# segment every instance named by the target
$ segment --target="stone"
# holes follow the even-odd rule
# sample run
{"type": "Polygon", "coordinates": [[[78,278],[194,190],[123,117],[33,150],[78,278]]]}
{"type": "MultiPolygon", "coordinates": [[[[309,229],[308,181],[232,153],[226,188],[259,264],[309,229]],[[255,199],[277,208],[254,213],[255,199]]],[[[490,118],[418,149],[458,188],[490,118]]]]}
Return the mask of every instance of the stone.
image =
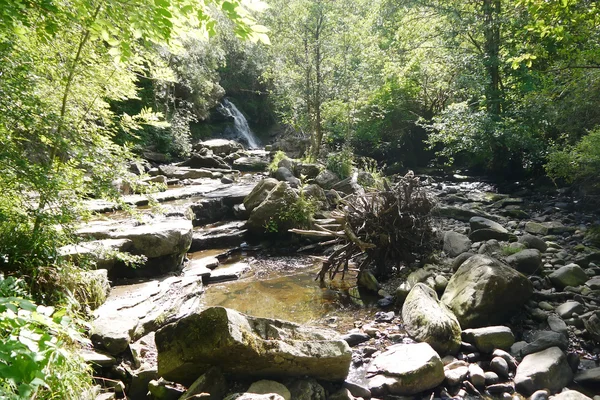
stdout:
{"type": "Polygon", "coordinates": [[[600,342],[600,312],[596,312],[583,320],[585,328],[587,332],[596,342],[600,342]]]}
{"type": "Polygon", "coordinates": [[[351,332],[353,333],[349,333],[342,336],[342,339],[346,341],[349,345],[349,346],[353,347],[361,343],[368,341],[370,338],[370,336],[364,333],[356,332],[351,332]]]}
{"type": "Polygon", "coordinates": [[[444,242],[443,249],[446,254],[450,257],[455,257],[461,254],[470,250],[472,241],[466,236],[462,234],[452,231],[447,231],[444,235],[444,242]]]}
{"type": "Polygon", "coordinates": [[[133,399],[144,398],[148,391],[149,383],[153,380],[159,379],[159,377],[155,366],[142,365],[142,367],[134,371],[131,371],[131,381],[128,388],[127,393],[127,397],[133,399]]]}
{"type": "Polygon", "coordinates": [[[369,380],[369,388],[374,396],[387,394],[398,395],[413,395],[434,388],[444,381],[445,377],[441,359],[431,346],[426,343],[416,344],[398,344],[391,346],[383,353],[373,359],[367,370],[368,374],[372,376],[369,380]]]}
{"type": "Polygon", "coordinates": [[[266,198],[271,190],[277,186],[278,182],[276,179],[271,178],[267,178],[260,181],[252,190],[244,200],[243,203],[245,207],[247,212],[249,213],[255,208],[259,206],[266,198]]]}
{"type": "Polygon", "coordinates": [[[364,270],[358,273],[357,284],[358,286],[367,290],[373,292],[377,293],[380,289],[380,285],[372,272],[367,270],[364,270]]]}
{"type": "Polygon", "coordinates": [[[525,346],[520,350],[520,355],[525,356],[529,354],[536,353],[551,347],[558,347],[563,350],[567,350],[568,346],[568,339],[563,335],[556,332],[550,331],[539,331],[534,334],[532,338],[533,340],[525,346]]]}
{"type": "Polygon", "coordinates": [[[260,171],[265,171],[270,163],[267,160],[261,157],[256,157],[241,157],[233,161],[233,167],[241,171],[255,172],[260,171]]]}
{"type": "Polygon", "coordinates": [[[78,353],[86,363],[94,367],[109,367],[114,365],[117,363],[115,358],[109,354],[104,353],[99,351],[89,350],[82,350],[78,353]]]}
{"type": "Polygon", "coordinates": [[[471,383],[475,386],[479,388],[485,386],[485,373],[483,369],[478,365],[474,363],[473,364],[469,364],[469,375],[471,383]]]}
{"type": "Polygon", "coordinates": [[[512,255],[506,258],[506,262],[513,267],[518,271],[529,275],[533,274],[539,271],[542,267],[542,257],[540,251],[536,249],[526,249],[512,255]]]}
{"type": "Polygon", "coordinates": [[[291,394],[286,386],[278,382],[270,380],[261,380],[253,383],[246,392],[248,393],[263,394],[272,394],[272,393],[280,395],[284,400],[291,400],[291,394]]]}
{"type": "Polygon", "coordinates": [[[151,380],[148,384],[148,397],[153,400],[177,400],[181,397],[184,392],[183,390],[177,387],[172,386],[169,382],[164,380],[161,378],[157,380],[151,380]]]}
{"type": "MultiPolygon", "coordinates": [[[[268,194],[264,201],[258,206],[253,209],[247,222],[248,231],[256,233],[264,233],[265,229],[265,225],[269,223],[298,199],[298,194],[285,182],[279,182],[268,194]]],[[[293,227],[293,221],[283,221],[277,220],[278,224],[278,228],[280,232],[284,232],[293,227]]]]}
{"type": "Polygon", "coordinates": [[[203,278],[203,282],[207,284],[222,282],[232,281],[240,279],[242,276],[250,270],[250,266],[247,262],[241,261],[229,265],[225,265],[218,267],[211,271],[210,275],[203,278]]]}
{"type": "Polygon", "coordinates": [[[462,335],[462,339],[467,342],[475,345],[480,352],[485,353],[491,353],[496,349],[509,349],[515,343],[515,338],[510,328],[503,326],[491,326],[480,328],[463,330],[462,335]]]}
{"type": "Polygon", "coordinates": [[[536,249],[543,253],[547,250],[548,246],[544,240],[536,236],[530,235],[524,234],[526,235],[521,236],[518,238],[518,242],[521,243],[525,244],[527,247],[532,249],[536,249]]]}
{"type": "Polygon", "coordinates": [[[228,388],[227,381],[219,368],[210,368],[190,385],[188,389],[180,400],[192,398],[196,395],[203,393],[209,394],[208,400],[219,400],[223,398],[228,388]]]}
{"type": "Polygon", "coordinates": [[[304,179],[315,179],[322,172],[322,168],[319,164],[309,163],[300,162],[295,164],[293,172],[298,178],[305,177],[304,179]]]}
{"type": "Polygon", "coordinates": [[[555,310],[556,312],[561,318],[565,319],[573,317],[574,314],[580,315],[585,312],[585,307],[580,303],[576,301],[568,301],[558,306],[555,310]]]}
{"type": "Polygon", "coordinates": [[[472,217],[480,216],[492,220],[499,218],[479,210],[473,209],[469,209],[461,207],[455,206],[438,206],[431,212],[436,216],[456,219],[456,220],[465,222],[469,222],[472,217]]]}
{"type": "Polygon", "coordinates": [[[526,223],[525,228],[524,228],[526,232],[533,234],[540,235],[548,235],[549,231],[547,227],[540,223],[532,221],[530,221],[526,223]]]}
{"type": "Polygon", "coordinates": [[[467,260],[456,272],[452,277],[441,299],[454,313],[462,328],[472,328],[503,323],[507,318],[511,316],[531,297],[533,290],[532,284],[525,276],[506,265],[485,255],[475,255],[467,260]]]}
{"type": "Polygon", "coordinates": [[[499,233],[508,234],[508,231],[503,226],[496,222],[486,218],[476,216],[469,219],[470,228],[472,232],[482,229],[488,229],[499,233]]]}
{"type": "Polygon", "coordinates": [[[205,148],[211,150],[215,154],[219,156],[226,156],[230,154],[234,153],[240,150],[244,150],[243,146],[239,143],[233,140],[219,139],[209,139],[211,140],[202,141],[193,146],[194,151],[199,151],[205,148]]]}
{"type": "Polygon", "coordinates": [[[514,380],[518,392],[524,395],[528,396],[538,390],[547,389],[552,393],[556,393],[569,384],[573,378],[573,374],[563,351],[557,347],[552,347],[542,351],[527,355],[518,366],[514,380]]]}
{"type": "Polygon", "coordinates": [[[508,364],[504,358],[500,357],[495,357],[491,360],[490,365],[490,369],[501,377],[506,379],[509,375],[509,368],[508,364]]]}
{"type": "Polygon", "coordinates": [[[224,398],[224,400],[286,400],[282,396],[273,393],[267,394],[242,393],[235,393],[224,398]]]}
{"type": "Polygon", "coordinates": [[[64,246],[58,249],[58,256],[62,259],[78,263],[85,258],[90,258],[96,262],[96,268],[100,269],[110,270],[118,263],[117,252],[127,252],[131,250],[133,246],[133,242],[128,239],[101,239],[64,246]]]}
{"type": "Polygon", "coordinates": [[[452,270],[454,271],[458,270],[458,269],[464,262],[475,254],[471,252],[466,252],[457,256],[453,261],[452,266],[452,270]]]}
{"type": "Polygon", "coordinates": [[[327,204],[327,198],[325,193],[323,189],[319,185],[313,184],[309,184],[302,188],[301,193],[308,199],[312,199],[316,201],[321,203],[321,205],[326,206],[327,204]]]}
{"type": "Polygon", "coordinates": [[[576,374],[574,380],[577,383],[584,386],[591,385],[589,386],[596,385],[600,385],[600,367],[590,369],[581,371],[576,374]]]}
{"type": "Polygon", "coordinates": [[[452,354],[456,354],[460,348],[461,338],[461,328],[456,318],[448,308],[438,300],[438,297],[435,291],[423,283],[417,283],[411,290],[404,303],[402,310],[402,315],[404,327],[409,335],[419,342],[426,342],[441,355],[452,354]]]}
{"type": "Polygon", "coordinates": [[[166,379],[185,384],[190,382],[213,366],[218,365],[224,373],[242,377],[267,377],[271,378],[308,376],[329,381],[343,381],[348,373],[351,360],[350,346],[331,330],[302,326],[285,321],[247,316],[236,311],[220,307],[211,307],[201,312],[192,314],[160,329],[156,334],[159,373],[166,379]]]}
{"type": "Polygon", "coordinates": [[[326,169],[320,172],[315,178],[315,183],[324,189],[328,190],[334,187],[341,179],[334,173],[326,169]]]}
{"type": "Polygon", "coordinates": [[[596,290],[594,291],[600,290],[600,274],[599,276],[595,276],[588,280],[585,284],[588,287],[592,290],[596,290]]]}
{"type": "Polygon", "coordinates": [[[568,328],[565,322],[559,317],[555,315],[549,315],[547,321],[548,325],[551,330],[560,334],[568,338],[568,328]]]}
{"type": "Polygon", "coordinates": [[[94,312],[94,319],[91,324],[91,340],[98,347],[106,349],[110,354],[117,355],[126,350],[130,343],[155,330],[162,326],[200,309],[200,298],[203,292],[202,277],[171,277],[161,280],[154,280],[138,284],[119,286],[114,287],[106,302],[94,312]]]}
{"type": "Polygon", "coordinates": [[[358,184],[357,177],[356,173],[351,176],[336,183],[332,188],[337,191],[343,193],[347,195],[353,194],[360,193],[364,192],[364,189],[358,184]]]}
{"type": "Polygon", "coordinates": [[[548,276],[553,285],[557,288],[562,290],[567,286],[572,286],[574,287],[585,284],[588,278],[585,272],[579,265],[575,264],[568,264],[568,265],[561,267],[557,270],[553,272],[548,276]]]}
{"type": "Polygon", "coordinates": [[[592,400],[591,398],[585,395],[578,391],[574,390],[566,390],[554,396],[550,396],[550,400],[592,400]]]}
{"type": "Polygon", "coordinates": [[[292,187],[297,188],[301,186],[301,180],[294,176],[294,175],[290,170],[284,167],[280,167],[274,172],[273,176],[278,180],[281,181],[286,182],[292,187]]]}
{"type": "Polygon", "coordinates": [[[500,232],[487,228],[479,229],[471,232],[468,237],[473,242],[480,242],[489,240],[508,241],[510,237],[509,233],[500,232]]]}
{"type": "Polygon", "coordinates": [[[533,393],[529,398],[528,400],[548,400],[548,398],[549,394],[547,390],[541,389],[543,390],[538,390],[533,393]]]}
{"type": "Polygon", "coordinates": [[[485,379],[485,384],[488,385],[493,385],[499,383],[500,379],[497,373],[496,373],[492,371],[487,371],[484,373],[485,379]]]}
{"type": "Polygon", "coordinates": [[[444,372],[447,383],[451,386],[455,386],[463,382],[467,378],[469,371],[469,364],[463,361],[456,361],[444,367],[444,372]]]}
{"type": "Polygon", "coordinates": [[[231,166],[222,158],[216,155],[202,155],[198,153],[194,153],[189,159],[178,165],[194,168],[216,168],[230,170],[231,166]]]}
{"type": "Polygon", "coordinates": [[[203,250],[228,247],[232,248],[240,246],[246,239],[247,230],[245,228],[245,222],[241,221],[232,221],[218,226],[198,228],[193,231],[192,243],[189,251],[192,252],[203,250]]]}
{"type": "Polygon", "coordinates": [[[291,394],[292,399],[297,400],[325,400],[327,399],[325,390],[316,380],[312,379],[303,379],[295,381],[288,386],[291,394]]]}
{"type": "Polygon", "coordinates": [[[516,359],[509,353],[508,352],[501,349],[495,349],[492,354],[492,357],[500,357],[504,359],[505,359],[508,364],[510,370],[516,370],[518,363],[516,359]]]}

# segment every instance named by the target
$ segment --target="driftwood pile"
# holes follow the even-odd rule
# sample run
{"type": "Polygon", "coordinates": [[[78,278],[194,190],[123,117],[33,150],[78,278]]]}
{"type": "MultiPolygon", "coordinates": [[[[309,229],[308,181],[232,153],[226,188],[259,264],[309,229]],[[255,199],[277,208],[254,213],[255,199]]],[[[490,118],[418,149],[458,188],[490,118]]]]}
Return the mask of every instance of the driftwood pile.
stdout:
{"type": "Polygon", "coordinates": [[[418,179],[411,171],[392,186],[385,181],[383,190],[374,190],[364,193],[350,195],[341,200],[339,207],[331,214],[331,218],[326,224],[316,224],[313,230],[305,230],[295,229],[291,231],[299,234],[332,238],[331,243],[337,245],[335,251],[324,261],[317,278],[323,281],[327,276],[331,279],[341,273],[343,277],[353,263],[360,272],[371,268],[379,279],[388,276],[402,265],[412,263],[419,257],[426,256],[431,252],[435,240],[431,225],[431,211],[434,205],[418,179]]]}

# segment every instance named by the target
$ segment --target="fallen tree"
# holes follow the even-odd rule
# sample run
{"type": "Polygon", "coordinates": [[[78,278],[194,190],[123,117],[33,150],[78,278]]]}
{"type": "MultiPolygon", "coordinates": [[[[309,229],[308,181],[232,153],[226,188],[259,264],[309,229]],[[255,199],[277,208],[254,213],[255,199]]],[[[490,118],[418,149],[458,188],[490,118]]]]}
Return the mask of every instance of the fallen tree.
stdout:
{"type": "Polygon", "coordinates": [[[435,240],[431,225],[431,211],[434,205],[431,199],[421,185],[419,179],[411,171],[392,186],[385,181],[383,190],[374,190],[364,193],[350,195],[342,199],[337,209],[333,212],[330,220],[323,224],[316,224],[312,230],[291,229],[291,232],[303,235],[336,239],[337,249],[324,261],[317,278],[323,281],[327,276],[331,279],[340,273],[344,276],[349,270],[349,265],[356,264],[359,272],[372,269],[377,277],[384,279],[403,264],[410,264],[418,258],[430,254],[435,240]]]}

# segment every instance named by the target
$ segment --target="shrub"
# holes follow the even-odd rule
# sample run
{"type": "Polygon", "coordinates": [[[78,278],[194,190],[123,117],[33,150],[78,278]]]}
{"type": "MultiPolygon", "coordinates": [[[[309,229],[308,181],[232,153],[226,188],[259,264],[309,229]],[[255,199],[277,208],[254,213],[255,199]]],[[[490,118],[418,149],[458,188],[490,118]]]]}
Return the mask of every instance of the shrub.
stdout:
{"type": "Polygon", "coordinates": [[[309,228],[311,224],[314,213],[319,209],[317,203],[314,199],[308,198],[301,192],[298,198],[281,212],[279,214],[272,217],[264,224],[265,232],[270,233],[276,233],[293,228],[309,228]]]}
{"type": "Polygon", "coordinates": [[[279,163],[284,159],[288,158],[285,152],[278,150],[273,157],[273,158],[271,162],[268,167],[269,172],[275,172],[279,167],[279,163]]]}
{"type": "Polygon", "coordinates": [[[92,388],[91,372],[86,364],[74,351],[76,345],[88,342],[76,328],[76,323],[64,310],[56,311],[51,307],[39,306],[26,297],[22,281],[0,276],[0,320],[0,399],[79,399],[92,388]]]}
{"type": "Polygon", "coordinates": [[[334,153],[329,154],[327,158],[327,169],[336,174],[342,179],[349,178],[347,177],[351,176],[354,165],[354,154],[351,147],[345,145],[340,152],[334,153]]]}

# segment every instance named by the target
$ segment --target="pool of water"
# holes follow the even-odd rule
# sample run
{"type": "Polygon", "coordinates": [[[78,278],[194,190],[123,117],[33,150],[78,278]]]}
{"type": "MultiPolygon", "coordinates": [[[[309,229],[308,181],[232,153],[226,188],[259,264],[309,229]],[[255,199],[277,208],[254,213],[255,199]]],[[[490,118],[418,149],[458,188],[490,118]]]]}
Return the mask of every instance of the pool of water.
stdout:
{"type": "Polygon", "coordinates": [[[249,263],[252,269],[248,275],[237,281],[207,285],[203,302],[205,306],[221,306],[233,309],[252,316],[282,319],[304,324],[318,324],[344,331],[352,328],[354,321],[359,320],[375,313],[376,297],[361,294],[360,298],[356,297],[356,290],[352,290],[356,281],[355,276],[349,276],[343,281],[337,279],[325,285],[314,279],[320,266],[313,262],[306,265],[306,259],[291,257],[264,258],[256,260],[242,256],[236,258],[235,262],[245,261],[249,263]]]}

